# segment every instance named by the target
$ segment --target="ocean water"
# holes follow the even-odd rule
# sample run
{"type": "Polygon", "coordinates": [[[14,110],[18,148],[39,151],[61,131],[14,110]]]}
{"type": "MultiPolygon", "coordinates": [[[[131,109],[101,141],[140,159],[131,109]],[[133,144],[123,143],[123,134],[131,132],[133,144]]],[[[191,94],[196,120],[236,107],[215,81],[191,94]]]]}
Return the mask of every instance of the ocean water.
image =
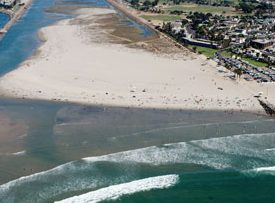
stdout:
{"type": "MultiPolygon", "coordinates": [[[[232,113],[209,111],[186,111],[87,106],[72,104],[25,100],[11,100],[1,98],[0,103],[0,203],[79,202],[186,202],[190,203],[207,202],[250,202],[271,203],[275,202],[274,190],[275,186],[275,120],[270,117],[252,114],[236,112],[232,113]]],[[[33,5],[25,15],[0,42],[0,70],[1,74],[13,69],[20,63],[34,52],[40,43],[35,34],[41,27],[72,16],[59,13],[45,12],[44,10],[55,5],[80,6],[109,6],[105,1],[65,0],[61,1],[45,0],[35,0],[33,5]]],[[[140,30],[141,35],[147,36],[147,28],[129,20],[128,26],[137,26],[140,30]]]]}
{"type": "Polygon", "coordinates": [[[269,117],[238,113],[229,114],[222,112],[176,111],[83,106],[68,104],[28,101],[0,100],[0,133],[5,127],[6,133],[0,135],[0,202],[53,202],[57,201],[68,202],[205,202],[274,202],[275,170],[275,129],[274,120],[269,117]]]}
{"type": "Polygon", "coordinates": [[[0,13],[0,29],[4,27],[4,25],[8,22],[9,18],[10,17],[6,14],[2,13],[0,13]]]}

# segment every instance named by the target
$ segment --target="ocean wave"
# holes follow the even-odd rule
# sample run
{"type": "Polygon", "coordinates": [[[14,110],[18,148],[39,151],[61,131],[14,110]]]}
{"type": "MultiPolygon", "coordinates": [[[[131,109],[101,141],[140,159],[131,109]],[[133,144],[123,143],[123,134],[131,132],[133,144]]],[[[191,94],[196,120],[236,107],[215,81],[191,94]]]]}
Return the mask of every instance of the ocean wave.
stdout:
{"type": "Polygon", "coordinates": [[[26,153],[25,149],[24,151],[21,151],[17,152],[11,154],[17,156],[22,156],[26,154],[26,153]]]}
{"type": "Polygon", "coordinates": [[[154,146],[94,157],[88,157],[81,160],[70,162],[59,166],[50,170],[23,177],[9,182],[0,186],[0,199],[4,199],[8,202],[15,202],[10,200],[13,196],[22,197],[21,202],[28,202],[29,199],[39,202],[45,198],[57,196],[65,193],[87,189],[92,190],[99,187],[105,187],[111,184],[118,184],[136,179],[136,166],[139,164],[160,165],[177,164],[192,164],[201,165],[217,169],[232,169],[240,171],[252,169],[274,164],[275,160],[274,153],[265,149],[275,147],[270,145],[273,145],[275,138],[275,133],[268,133],[264,134],[245,134],[239,135],[186,142],[167,144],[160,146],[154,146]],[[108,173],[102,173],[102,163],[106,168],[117,169],[110,180],[108,173]],[[24,190],[34,191],[25,195],[24,190]],[[119,167],[122,163],[124,167],[119,167]]]}
{"type": "Polygon", "coordinates": [[[0,156],[24,156],[26,153],[25,149],[24,151],[20,151],[12,153],[0,153],[0,156]]]}
{"type": "Polygon", "coordinates": [[[107,177],[101,176],[97,174],[88,176],[82,176],[86,173],[95,172],[94,164],[83,164],[82,161],[73,161],[59,166],[49,170],[22,177],[2,185],[0,185],[0,200],[6,203],[13,202],[27,202],[25,203],[34,202],[38,203],[41,202],[45,202],[49,197],[53,197],[64,193],[79,190],[88,189],[92,189],[97,187],[104,186],[112,181],[117,182],[124,180],[122,175],[114,178],[110,181],[107,177]]]}
{"type": "Polygon", "coordinates": [[[261,167],[254,169],[256,172],[267,172],[265,171],[269,172],[274,171],[275,173],[275,166],[270,166],[272,167],[261,167]]]}
{"type": "Polygon", "coordinates": [[[177,184],[179,180],[179,176],[177,175],[164,175],[162,176],[153,177],[132,181],[133,182],[124,183],[103,188],[90,192],[77,196],[72,197],[59,201],[55,202],[58,203],[75,203],[73,202],[82,203],[94,203],[109,200],[115,200],[119,198],[124,195],[128,195],[133,194],[139,192],[149,191],[153,189],[164,189],[169,188],[177,184]]]}
{"type": "Polygon", "coordinates": [[[271,166],[267,167],[261,167],[253,169],[252,171],[257,174],[262,174],[275,175],[275,166],[271,166]]]}
{"type": "Polygon", "coordinates": [[[104,161],[121,162],[137,162],[157,165],[175,163],[186,163],[204,165],[217,169],[233,168],[238,169],[244,169],[253,168],[263,164],[262,162],[271,162],[275,161],[273,154],[265,150],[267,145],[273,144],[275,139],[275,133],[261,133],[257,134],[244,134],[226,137],[215,138],[168,144],[161,146],[156,146],[110,154],[101,156],[84,158],[82,159],[88,162],[104,161]],[[233,161],[241,156],[246,158],[240,163],[233,161]]]}
{"type": "Polygon", "coordinates": [[[244,170],[243,173],[244,174],[248,176],[252,176],[252,177],[260,175],[273,175],[271,176],[275,175],[275,166],[268,166],[264,167],[260,167],[248,170],[244,170]]]}

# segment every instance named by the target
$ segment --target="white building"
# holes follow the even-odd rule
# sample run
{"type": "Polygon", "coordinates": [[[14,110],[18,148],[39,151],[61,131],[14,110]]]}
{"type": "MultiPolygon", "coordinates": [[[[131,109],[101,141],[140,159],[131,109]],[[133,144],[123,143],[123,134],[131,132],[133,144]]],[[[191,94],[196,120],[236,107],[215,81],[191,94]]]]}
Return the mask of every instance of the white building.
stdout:
{"type": "Polygon", "coordinates": [[[11,8],[16,4],[17,0],[0,0],[0,6],[7,8],[11,8]]]}

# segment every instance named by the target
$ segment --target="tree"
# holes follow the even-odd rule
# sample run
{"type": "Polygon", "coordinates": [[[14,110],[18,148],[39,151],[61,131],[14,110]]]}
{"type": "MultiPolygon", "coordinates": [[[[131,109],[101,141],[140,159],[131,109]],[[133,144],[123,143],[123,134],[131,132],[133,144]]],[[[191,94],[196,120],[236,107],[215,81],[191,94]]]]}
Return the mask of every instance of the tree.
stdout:
{"type": "Polygon", "coordinates": [[[145,0],[143,4],[143,6],[148,7],[152,5],[151,1],[147,0],[145,0]]]}
{"type": "Polygon", "coordinates": [[[253,4],[244,2],[243,1],[239,3],[240,8],[241,8],[244,13],[252,13],[253,9],[254,11],[255,6],[253,4]]]}
{"type": "Polygon", "coordinates": [[[159,0],[154,0],[152,3],[152,7],[157,6],[159,2],[159,0]]]}
{"type": "Polygon", "coordinates": [[[234,69],[234,73],[238,76],[239,79],[243,73],[241,69],[234,69]]]}
{"type": "Polygon", "coordinates": [[[139,0],[131,0],[131,2],[130,2],[133,7],[137,6],[139,4],[139,0]]]}

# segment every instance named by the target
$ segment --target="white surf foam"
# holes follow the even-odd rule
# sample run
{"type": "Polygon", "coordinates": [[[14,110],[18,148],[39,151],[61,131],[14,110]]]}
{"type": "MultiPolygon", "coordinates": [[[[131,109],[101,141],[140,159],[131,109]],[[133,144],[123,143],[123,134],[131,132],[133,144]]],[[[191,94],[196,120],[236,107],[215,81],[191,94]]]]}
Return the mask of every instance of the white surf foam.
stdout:
{"type": "Polygon", "coordinates": [[[272,167],[261,167],[254,169],[254,171],[259,172],[275,172],[275,166],[270,166],[272,167]]]}
{"type": "Polygon", "coordinates": [[[151,177],[130,182],[116,185],[114,185],[90,192],[78,196],[70,197],[70,198],[55,202],[58,203],[94,203],[109,200],[115,200],[119,198],[124,195],[128,195],[140,192],[148,191],[154,189],[163,189],[171,187],[177,184],[179,180],[179,176],[177,175],[165,175],[163,176],[151,177]]]}
{"type": "MultiPolygon", "coordinates": [[[[206,165],[207,166],[218,169],[239,167],[232,165],[234,157],[239,156],[245,156],[253,158],[260,158],[274,161],[275,157],[268,154],[268,151],[263,150],[263,146],[275,139],[275,133],[268,133],[260,134],[245,134],[226,137],[213,138],[209,139],[169,144],[158,147],[154,146],[140,149],[127,151],[95,157],[91,157],[83,158],[83,160],[90,162],[104,161],[121,162],[136,162],[156,165],[174,163],[186,163],[206,165]],[[262,139],[263,135],[265,138],[263,143],[262,139]]],[[[251,165],[253,166],[246,166],[249,168],[258,166],[251,165]]]]}
{"type": "Polygon", "coordinates": [[[243,173],[249,176],[255,176],[263,174],[274,175],[275,175],[275,166],[271,166],[267,167],[260,167],[249,170],[247,170],[243,171],[243,173]]]}
{"type": "Polygon", "coordinates": [[[26,153],[26,151],[20,151],[18,152],[12,153],[12,155],[19,156],[25,155],[26,153]]]}
{"type": "MultiPolygon", "coordinates": [[[[84,177],[77,175],[88,171],[92,172],[97,170],[96,163],[102,161],[127,164],[128,165],[143,163],[153,165],[161,165],[179,163],[194,164],[198,164],[218,169],[223,169],[228,168],[240,170],[248,170],[254,168],[260,167],[264,164],[275,163],[275,158],[271,152],[265,150],[268,145],[275,139],[275,133],[267,133],[265,134],[245,134],[226,137],[215,138],[170,144],[159,146],[155,146],[105,155],[94,157],[82,158],[83,162],[77,161],[64,164],[50,170],[17,179],[9,182],[0,186],[0,197],[9,197],[11,192],[20,191],[27,185],[32,185],[41,182],[46,183],[57,179],[65,174],[66,179],[60,180],[50,187],[45,184],[40,189],[43,194],[53,196],[66,192],[84,189],[91,189],[98,187],[103,187],[107,184],[110,184],[110,180],[105,180],[104,174],[99,178],[98,176],[84,177]],[[241,157],[243,157],[241,162],[236,161],[241,157]]],[[[128,181],[129,179],[120,180],[114,181],[113,184],[128,181]]],[[[124,177],[121,173],[117,178],[124,177]]],[[[130,172],[128,169],[125,175],[130,172]]]]}

